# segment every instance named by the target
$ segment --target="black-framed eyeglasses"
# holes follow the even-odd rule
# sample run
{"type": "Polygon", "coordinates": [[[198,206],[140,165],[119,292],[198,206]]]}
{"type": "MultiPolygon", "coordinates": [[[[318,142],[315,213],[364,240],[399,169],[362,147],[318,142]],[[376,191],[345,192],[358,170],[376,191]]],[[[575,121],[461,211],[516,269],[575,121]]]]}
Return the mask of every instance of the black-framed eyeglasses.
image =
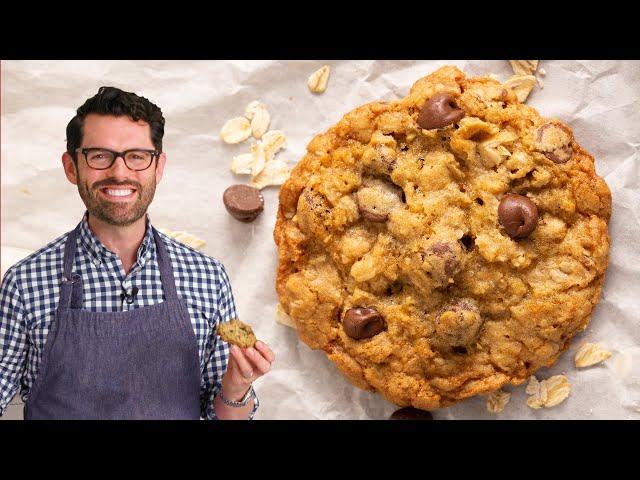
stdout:
{"type": "Polygon", "coordinates": [[[138,171],[147,170],[155,158],[159,157],[161,152],[155,150],[137,149],[133,149],[119,152],[103,148],[77,148],[74,152],[83,154],[89,167],[98,170],[102,170],[109,169],[118,157],[123,157],[126,166],[131,170],[138,171]]]}

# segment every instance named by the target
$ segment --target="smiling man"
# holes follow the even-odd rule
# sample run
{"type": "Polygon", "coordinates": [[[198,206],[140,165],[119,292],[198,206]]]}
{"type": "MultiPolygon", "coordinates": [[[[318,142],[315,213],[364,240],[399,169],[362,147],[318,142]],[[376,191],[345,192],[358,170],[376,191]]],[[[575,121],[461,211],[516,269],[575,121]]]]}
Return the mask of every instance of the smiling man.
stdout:
{"type": "Polygon", "coordinates": [[[25,402],[25,419],[252,419],[259,404],[251,383],[269,371],[275,356],[267,345],[258,341],[254,348],[241,349],[228,344],[215,335],[217,325],[237,317],[229,279],[221,263],[156,231],[146,214],[164,170],[166,155],[162,150],[164,119],[160,109],[143,97],[111,87],[101,87],[95,96],[87,100],[67,126],[67,150],[62,156],[65,175],[77,188],[87,210],[79,226],[8,269],[0,289],[0,415],[19,390],[25,402]]]}

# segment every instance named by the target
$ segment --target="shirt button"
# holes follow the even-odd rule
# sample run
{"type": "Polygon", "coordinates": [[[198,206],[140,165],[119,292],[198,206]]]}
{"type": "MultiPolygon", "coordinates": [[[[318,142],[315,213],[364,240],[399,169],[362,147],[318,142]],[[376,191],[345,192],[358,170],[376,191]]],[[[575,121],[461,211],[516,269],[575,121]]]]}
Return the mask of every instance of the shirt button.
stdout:
{"type": "Polygon", "coordinates": [[[95,266],[99,266],[101,263],[102,262],[98,259],[95,259],[93,263],[94,263],[95,266]]]}

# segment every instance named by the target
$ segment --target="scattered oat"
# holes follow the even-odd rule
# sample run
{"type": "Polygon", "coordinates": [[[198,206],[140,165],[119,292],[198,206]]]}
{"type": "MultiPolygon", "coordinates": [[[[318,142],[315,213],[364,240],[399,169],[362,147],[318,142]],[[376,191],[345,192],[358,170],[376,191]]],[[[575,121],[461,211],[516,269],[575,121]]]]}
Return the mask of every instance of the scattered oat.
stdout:
{"type": "Polygon", "coordinates": [[[612,353],[609,351],[602,348],[599,344],[591,343],[582,344],[575,355],[575,366],[578,368],[582,368],[594,365],[603,361],[611,357],[612,353]]]}
{"type": "Polygon", "coordinates": [[[195,249],[199,249],[207,243],[205,241],[187,232],[183,231],[173,231],[163,228],[159,228],[158,230],[169,237],[178,241],[186,245],[195,249]]]}
{"type": "Polygon", "coordinates": [[[265,105],[258,103],[253,110],[253,115],[251,121],[251,128],[254,138],[259,139],[264,135],[267,130],[270,123],[270,115],[265,105]]]}
{"type": "Polygon", "coordinates": [[[486,407],[489,412],[496,413],[502,412],[510,399],[511,393],[502,390],[498,390],[493,392],[487,396],[487,400],[486,407]]]}
{"type": "Polygon", "coordinates": [[[310,75],[308,79],[308,87],[312,93],[323,93],[326,89],[327,84],[330,72],[330,67],[327,65],[325,65],[310,75]]]}
{"type": "Polygon", "coordinates": [[[230,167],[232,171],[237,174],[251,174],[254,157],[253,153],[246,153],[234,157],[230,167]]]}
{"type": "Polygon", "coordinates": [[[278,130],[271,130],[264,134],[262,138],[262,141],[264,148],[266,160],[268,161],[272,160],[275,156],[287,143],[287,139],[283,132],[278,130]]]}
{"type": "Polygon", "coordinates": [[[536,77],[532,75],[514,75],[505,82],[504,86],[511,89],[515,93],[517,98],[520,103],[524,103],[535,85],[536,81],[536,77]]]}
{"type": "Polygon", "coordinates": [[[514,74],[519,75],[532,75],[536,71],[539,61],[537,60],[509,60],[510,63],[513,70],[514,74]]]}
{"type": "Polygon", "coordinates": [[[32,193],[26,186],[21,188],[20,187],[20,192],[30,196],[32,195],[32,193]]]}
{"type": "Polygon", "coordinates": [[[232,144],[236,144],[245,140],[251,136],[252,130],[251,125],[245,117],[235,117],[225,123],[220,133],[220,137],[225,143],[232,144]]]}
{"type": "Polygon", "coordinates": [[[544,88],[544,81],[540,78],[536,78],[538,84],[541,90],[542,89],[544,88]]]}
{"type": "Polygon", "coordinates": [[[540,68],[538,71],[539,75],[543,77],[546,76],[546,70],[544,68],[540,68]]]}
{"type": "Polygon", "coordinates": [[[539,388],[540,383],[535,376],[531,376],[529,380],[529,383],[526,388],[525,391],[528,395],[532,395],[536,394],[539,390],[540,386],[539,388]]]}
{"type": "Polygon", "coordinates": [[[265,164],[264,168],[259,175],[252,177],[252,179],[249,183],[249,185],[259,189],[265,188],[266,186],[283,184],[289,177],[291,169],[284,161],[277,159],[273,159],[265,164]]]}
{"type": "Polygon", "coordinates": [[[562,375],[556,375],[539,382],[535,376],[531,377],[530,382],[525,391],[527,394],[531,395],[527,401],[527,405],[532,409],[549,408],[558,405],[568,397],[570,392],[570,385],[566,376],[562,375]]]}
{"type": "Polygon", "coordinates": [[[251,168],[251,174],[253,179],[262,172],[266,164],[266,161],[263,143],[259,141],[251,145],[251,153],[253,158],[251,168]]]}

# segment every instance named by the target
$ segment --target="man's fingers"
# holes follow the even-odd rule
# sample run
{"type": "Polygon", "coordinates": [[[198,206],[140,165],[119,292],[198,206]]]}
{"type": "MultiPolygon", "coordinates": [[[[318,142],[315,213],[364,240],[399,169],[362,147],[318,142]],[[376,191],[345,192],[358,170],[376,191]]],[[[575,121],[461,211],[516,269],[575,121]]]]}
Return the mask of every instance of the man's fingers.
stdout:
{"type": "Polygon", "coordinates": [[[253,369],[245,357],[241,349],[234,345],[230,347],[231,354],[236,361],[241,374],[243,376],[248,379],[252,377],[253,373],[253,369]]]}
{"type": "Polygon", "coordinates": [[[263,342],[259,341],[257,341],[255,345],[255,347],[269,363],[273,363],[275,359],[275,355],[273,351],[263,342]]]}
{"type": "Polygon", "coordinates": [[[260,373],[262,375],[268,372],[271,366],[270,362],[265,359],[255,348],[249,348],[244,350],[246,356],[256,368],[260,373]]]}

